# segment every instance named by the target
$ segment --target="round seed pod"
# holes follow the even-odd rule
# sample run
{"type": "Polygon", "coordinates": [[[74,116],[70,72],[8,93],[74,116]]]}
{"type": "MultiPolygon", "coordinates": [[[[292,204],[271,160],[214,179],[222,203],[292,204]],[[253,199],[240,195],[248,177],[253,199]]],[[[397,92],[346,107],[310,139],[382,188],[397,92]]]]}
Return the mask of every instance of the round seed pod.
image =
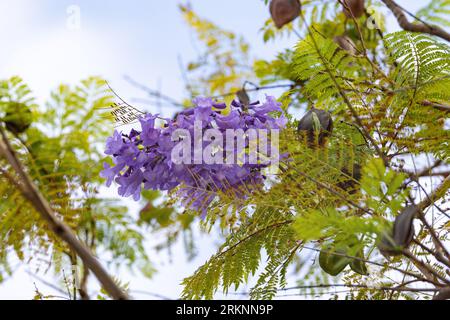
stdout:
{"type": "Polygon", "coordinates": [[[392,231],[384,234],[379,244],[378,243],[378,248],[382,254],[386,257],[391,256],[396,256],[402,254],[402,250],[408,247],[411,243],[413,239],[415,231],[413,223],[415,217],[419,209],[414,205],[412,205],[407,207],[396,217],[392,231]]]}
{"type": "Polygon", "coordinates": [[[22,103],[14,102],[10,102],[7,107],[5,116],[4,120],[6,127],[9,131],[13,133],[18,134],[25,132],[30,126],[32,122],[32,113],[30,108],[26,105],[22,103]]]}
{"type": "Polygon", "coordinates": [[[325,143],[327,138],[331,135],[333,127],[333,123],[331,115],[329,112],[322,110],[316,109],[313,107],[299,122],[298,127],[298,131],[299,135],[304,136],[306,135],[308,146],[313,147],[317,145],[323,146],[325,143]]]}
{"type": "Polygon", "coordinates": [[[333,276],[336,276],[344,270],[347,265],[351,262],[351,259],[342,255],[346,255],[346,250],[340,249],[334,249],[329,247],[324,250],[320,251],[319,258],[319,264],[323,271],[333,276]]]}
{"type": "Polygon", "coordinates": [[[416,215],[419,210],[415,205],[412,205],[407,207],[396,217],[394,225],[394,242],[398,245],[404,248],[408,247],[412,241],[415,233],[413,222],[416,215]]]}
{"type": "Polygon", "coordinates": [[[301,11],[301,5],[299,0],[272,0],[270,4],[270,11],[271,15],[276,27],[280,29],[285,25],[289,23],[298,17],[301,11]]]}
{"type": "Polygon", "coordinates": [[[342,272],[346,268],[347,264],[355,272],[361,275],[367,275],[368,273],[367,267],[364,258],[364,249],[360,247],[361,243],[357,236],[352,236],[346,239],[346,244],[336,244],[336,243],[329,245],[320,251],[319,258],[319,264],[324,271],[329,274],[335,276],[342,272]]]}
{"type": "Polygon", "coordinates": [[[356,19],[360,17],[364,14],[365,10],[365,5],[364,0],[343,0],[343,2],[347,5],[348,9],[344,6],[343,12],[347,18],[352,18],[353,15],[356,19]]]}
{"type": "Polygon", "coordinates": [[[334,42],[342,49],[346,51],[350,54],[352,55],[356,55],[357,53],[356,45],[355,44],[352,40],[352,39],[345,35],[341,35],[343,36],[335,36],[333,39],[334,42]]]}

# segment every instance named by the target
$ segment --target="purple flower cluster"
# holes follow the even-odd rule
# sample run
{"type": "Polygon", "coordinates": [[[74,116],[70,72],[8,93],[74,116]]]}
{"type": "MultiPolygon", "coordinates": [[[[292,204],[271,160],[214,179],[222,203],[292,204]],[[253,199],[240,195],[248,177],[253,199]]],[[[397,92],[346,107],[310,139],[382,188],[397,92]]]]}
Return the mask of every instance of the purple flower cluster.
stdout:
{"type": "MultiPolygon", "coordinates": [[[[100,177],[106,178],[108,187],[114,181],[119,185],[118,192],[120,196],[127,197],[132,196],[136,201],[140,199],[141,189],[152,190],[171,191],[177,188],[176,194],[186,208],[199,211],[204,215],[208,206],[215,198],[219,192],[226,192],[238,197],[243,197],[242,187],[249,188],[253,186],[263,184],[265,178],[260,170],[268,165],[260,164],[237,163],[233,164],[208,164],[204,163],[178,164],[171,159],[172,150],[179,141],[173,141],[173,132],[178,129],[184,129],[194,135],[194,123],[201,121],[203,131],[210,129],[217,129],[225,135],[226,129],[241,129],[245,132],[250,129],[283,129],[286,125],[287,121],[278,102],[272,96],[267,96],[265,103],[256,102],[246,106],[237,101],[233,101],[227,114],[223,114],[227,106],[223,103],[216,103],[213,99],[200,97],[194,100],[195,107],[180,112],[173,120],[161,118],[156,115],[147,114],[139,119],[141,126],[141,132],[133,129],[128,135],[115,131],[113,136],[107,140],[105,153],[113,157],[114,167],[106,163],[100,177]],[[163,122],[159,126],[157,122],[163,122]]],[[[204,146],[209,143],[202,141],[204,146]]]]}

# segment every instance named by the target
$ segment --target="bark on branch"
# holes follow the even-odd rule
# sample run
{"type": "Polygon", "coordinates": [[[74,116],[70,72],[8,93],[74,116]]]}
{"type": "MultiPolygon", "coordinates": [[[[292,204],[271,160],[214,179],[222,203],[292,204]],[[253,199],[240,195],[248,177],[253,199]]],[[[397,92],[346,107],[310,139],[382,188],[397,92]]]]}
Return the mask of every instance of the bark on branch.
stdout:
{"type": "Polygon", "coordinates": [[[425,100],[420,103],[424,106],[430,106],[434,108],[442,111],[449,112],[450,110],[450,106],[448,105],[443,104],[439,103],[435,103],[427,100],[425,100]]]}
{"type": "Polygon", "coordinates": [[[84,263],[93,273],[106,291],[116,300],[124,300],[128,299],[127,295],[119,288],[103,267],[90,251],[76,236],[69,227],[60,220],[53,211],[47,201],[40,192],[23,167],[16,155],[12,147],[2,126],[0,126],[0,156],[5,158],[18,175],[20,179],[20,183],[15,184],[21,192],[23,196],[27,199],[46,222],[51,231],[55,233],[60,238],[81,258],[84,263]]]}
{"type": "Polygon", "coordinates": [[[405,14],[403,9],[394,1],[390,0],[381,0],[390,10],[395,16],[399,24],[403,29],[407,31],[425,33],[439,37],[445,40],[450,42],[450,34],[445,31],[445,30],[441,28],[436,26],[432,26],[428,24],[423,22],[417,23],[413,23],[409,22],[405,14]]]}

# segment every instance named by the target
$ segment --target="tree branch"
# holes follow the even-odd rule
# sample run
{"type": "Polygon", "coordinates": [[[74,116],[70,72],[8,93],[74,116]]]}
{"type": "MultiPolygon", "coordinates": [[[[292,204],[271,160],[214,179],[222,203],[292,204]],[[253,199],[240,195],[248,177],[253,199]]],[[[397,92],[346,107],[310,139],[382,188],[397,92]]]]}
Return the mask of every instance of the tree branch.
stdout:
{"type": "Polygon", "coordinates": [[[450,106],[448,105],[443,104],[439,103],[432,102],[427,100],[425,100],[420,103],[424,106],[429,106],[442,111],[449,112],[450,112],[450,106]]]}
{"type": "Polygon", "coordinates": [[[395,16],[399,24],[403,29],[407,31],[425,33],[439,37],[445,40],[450,42],[450,34],[441,28],[436,26],[432,26],[428,24],[423,22],[417,23],[413,23],[409,22],[405,14],[404,13],[404,9],[398,5],[398,4],[391,0],[381,0],[390,10],[395,16]]]}
{"type": "Polygon", "coordinates": [[[33,205],[36,210],[47,223],[51,231],[60,238],[80,257],[85,264],[95,275],[106,291],[110,294],[112,298],[119,300],[124,300],[128,299],[127,295],[119,288],[103,267],[84,244],[80,242],[70,228],[59,219],[53,211],[48,203],[24,169],[21,163],[17,157],[12,147],[2,126],[0,126],[0,133],[2,138],[0,141],[0,156],[3,156],[17,173],[22,182],[19,189],[24,197],[33,205]]]}
{"type": "Polygon", "coordinates": [[[417,205],[420,210],[423,210],[433,204],[434,202],[443,197],[450,188],[450,176],[447,176],[437,188],[428,196],[421,202],[417,205]]]}
{"type": "Polygon", "coordinates": [[[130,84],[136,88],[145,92],[150,96],[165,101],[170,104],[176,107],[180,107],[184,109],[185,105],[164,94],[163,94],[157,90],[154,90],[140,83],[139,83],[130,77],[125,75],[124,79],[130,84]]]}
{"type": "Polygon", "coordinates": [[[437,272],[430,266],[426,263],[414,256],[409,250],[405,249],[404,249],[402,253],[406,257],[410,260],[411,260],[418,270],[420,270],[425,277],[431,281],[434,280],[439,279],[447,284],[447,286],[450,285],[450,281],[443,276],[437,272]]]}

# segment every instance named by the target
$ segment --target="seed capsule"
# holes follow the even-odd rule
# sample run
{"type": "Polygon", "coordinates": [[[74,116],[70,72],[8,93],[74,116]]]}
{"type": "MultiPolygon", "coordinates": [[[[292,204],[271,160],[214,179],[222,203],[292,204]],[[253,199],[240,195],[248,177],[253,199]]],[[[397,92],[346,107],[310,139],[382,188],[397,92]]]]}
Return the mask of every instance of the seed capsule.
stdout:
{"type": "Polygon", "coordinates": [[[356,256],[358,259],[353,259],[351,263],[350,264],[350,268],[355,272],[361,275],[367,275],[368,273],[367,267],[365,261],[359,259],[364,259],[364,253],[362,249],[356,254],[356,256]]]}
{"type": "Polygon", "coordinates": [[[273,20],[277,28],[281,28],[285,25],[289,23],[298,17],[301,11],[301,5],[299,0],[272,0],[270,4],[270,12],[273,20]]]}
{"type": "Polygon", "coordinates": [[[411,243],[413,239],[415,231],[413,223],[415,217],[419,209],[414,205],[412,205],[407,207],[396,217],[393,228],[392,232],[384,235],[382,239],[378,245],[379,250],[385,257],[392,256],[400,255],[403,249],[407,248],[411,243]]]}
{"type": "Polygon", "coordinates": [[[413,239],[414,235],[414,227],[413,222],[416,215],[419,209],[414,205],[406,207],[401,214],[396,217],[394,225],[394,240],[396,244],[405,248],[409,246],[413,239]]]}
{"type": "Polygon", "coordinates": [[[321,251],[319,255],[319,264],[323,271],[333,276],[336,276],[344,270],[347,265],[352,261],[349,257],[342,256],[346,254],[346,251],[342,249],[325,248],[327,249],[321,251]]]}
{"type": "Polygon", "coordinates": [[[334,42],[342,49],[346,51],[350,54],[352,55],[356,55],[357,53],[356,45],[355,44],[352,40],[352,39],[347,36],[343,35],[341,36],[335,36],[333,39],[334,42]]]}
{"type": "Polygon", "coordinates": [[[355,18],[359,18],[360,17],[364,14],[365,10],[364,0],[343,0],[343,1],[350,10],[348,10],[344,5],[344,13],[347,18],[352,18],[352,13],[355,18]]]}
{"type": "Polygon", "coordinates": [[[319,252],[319,263],[323,271],[333,276],[337,275],[345,269],[347,265],[355,272],[361,275],[367,275],[368,271],[364,259],[364,249],[361,247],[358,248],[360,242],[356,236],[353,236],[348,239],[347,238],[348,244],[336,244],[336,243],[329,245],[319,252]]]}
{"type": "Polygon", "coordinates": [[[331,135],[333,127],[333,122],[330,113],[326,111],[317,109],[313,107],[300,121],[298,125],[298,133],[301,135],[306,134],[307,141],[309,146],[313,147],[317,144],[323,146],[325,142],[327,137],[331,135]]]}
{"type": "Polygon", "coordinates": [[[12,133],[19,134],[25,132],[30,126],[32,122],[32,113],[29,107],[22,103],[15,102],[11,102],[7,107],[6,112],[4,119],[5,124],[7,129],[12,133]]]}

